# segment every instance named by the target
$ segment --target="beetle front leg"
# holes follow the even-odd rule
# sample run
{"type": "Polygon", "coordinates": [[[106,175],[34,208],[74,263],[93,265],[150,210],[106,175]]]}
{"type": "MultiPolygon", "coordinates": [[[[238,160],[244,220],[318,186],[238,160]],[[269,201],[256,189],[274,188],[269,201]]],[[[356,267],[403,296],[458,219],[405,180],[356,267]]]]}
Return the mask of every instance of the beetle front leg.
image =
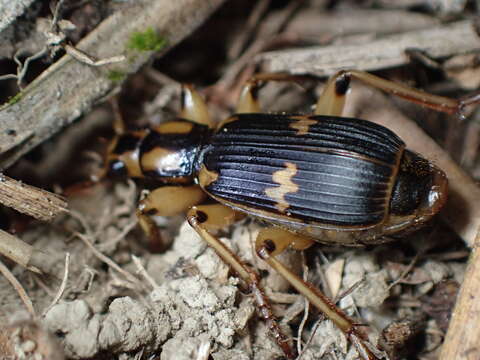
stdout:
{"type": "Polygon", "coordinates": [[[251,269],[246,265],[229,249],[220,241],[209,232],[208,228],[215,229],[224,220],[223,226],[233,223],[237,217],[236,212],[232,209],[220,204],[211,205],[195,206],[188,212],[187,217],[188,222],[205,241],[211,246],[224,262],[230,266],[247,285],[255,300],[259,309],[260,314],[266,322],[269,329],[278,344],[288,359],[295,359],[295,354],[289,343],[288,339],[282,332],[274,316],[268,300],[263,290],[260,285],[259,277],[256,272],[251,269]],[[224,207],[223,211],[218,207],[224,207]]]}
{"type": "Polygon", "coordinates": [[[319,290],[314,285],[304,281],[279,261],[275,257],[289,246],[298,249],[304,249],[313,243],[313,241],[304,237],[282,229],[277,227],[273,227],[261,230],[257,237],[256,244],[256,251],[259,256],[281,275],[298,291],[302,294],[327,317],[336,324],[339,329],[343,331],[350,341],[354,344],[362,359],[369,360],[378,359],[367,346],[364,341],[363,336],[357,330],[356,324],[344,313],[327,297],[319,290]]]}
{"type": "Polygon", "coordinates": [[[160,233],[157,225],[151,216],[174,216],[186,211],[192,206],[200,203],[205,200],[206,194],[196,185],[191,186],[166,186],[155,189],[151,191],[140,201],[136,212],[139,224],[144,232],[150,240],[151,244],[162,244],[160,233]]]}

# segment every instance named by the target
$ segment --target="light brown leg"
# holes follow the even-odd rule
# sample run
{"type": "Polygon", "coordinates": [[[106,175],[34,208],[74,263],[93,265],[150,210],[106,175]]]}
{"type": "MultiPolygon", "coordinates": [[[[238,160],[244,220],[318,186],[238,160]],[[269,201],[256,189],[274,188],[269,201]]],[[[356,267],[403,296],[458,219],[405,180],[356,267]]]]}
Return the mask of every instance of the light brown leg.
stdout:
{"type": "Polygon", "coordinates": [[[126,132],[126,128],[120,108],[117,96],[113,96],[109,101],[112,107],[113,112],[114,116],[113,123],[113,127],[114,131],[117,136],[124,134],[126,132]]]}
{"type": "Polygon", "coordinates": [[[316,105],[315,112],[313,112],[317,115],[334,116],[340,116],[342,115],[345,103],[347,91],[349,91],[350,77],[340,73],[336,74],[338,75],[333,76],[328,80],[322,93],[316,105]]]}
{"type": "MultiPolygon", "coordinates": [[[[329,79],[322,94],[319,99],[316,106],[315,114],[320,115],[341,116],[343,111],[346,96],[349,88],[351,78],[361,81],[366,84],[410,101],[435,110],[445,112],[449,114],[461,114],[464,107],[480,103],[480,91],[460,99],[453,99],[446,97],[434,95],[409,87],[405,85],[381,78],[366,72],[355,70],[345,70],[337,73],[329,79]]],[[[242,91],[237,108],[237,113],[248,112],[259,112],[260,110],[255,94],[260,85],[266,81],[288,81],[300,83],[308,76],[299,76],[280,73],[261,73],[256,75],[246,83],[242,91]]]]}
{"type": "Polygon", "coordinates": [[[243,87],[237,104],[236,113],[257,113],[261,112],[261,108],[258,102],[257,95],[258,90],[265,82],[270,81],[286,81],[299,83],[307,77],[302,76],[298,76],[282,73],[260,73],[254,75],[251,79],[247,81],[243,87]]]}
{"type": "Polygon", "coordinates": [[[341,71],[331,77],[317,103],[315,114],[320,115],[326,115],[341,116],[345,100],[345,96],[349,87],[349,83],[351,78],[361,81],[366,84],[410,101],[435,110],[445,112],[449,114],[460,114],[464,107],[470,105],[475,104],[480,102],[480,94],[476,93],[460,100],[429,94],[420,90],[415,89],[402,84],[390,81],[376,76],[366,72],[355,70],[341,71]]]}
{"type": "Polygon", "coordinates": [[[152,244],[161,249],[164,247],[158,227],[151,216],[173,216],[186,211],[191,207],[205,200],[206,194],[196,185],[183,187],[177,186],[166,186],[158,188],[148,193],[139,203],[136,214],[140,225],[152,244]]]}
{"type": "Polygon", "coordinates": [[[260,231],[256,241],[256,250],[257,254],[288,281],[295,288],[302,294],[315,306],[331,320],[344,332],[349,339],[356,347],[361,357],[366,360],[377,359],[364,342],[362,336],[357,330],[355,323],[350,319],[328,298],[311,284],[304,281],[274,257],[285,249],[291,243],[293,247],[300,248],[308,247],[313,241],[279,228],[267,228],[260,231]]]}
{"type": "Polygon", "coordinates": [[[101,181],[107,177],[109,170],[109,166],[111,162],[116,160],[120,160],[118,155],[113,153],[114,148],[116,147],[119,139],[126,131],[126,126],[123,119],[120,108],[117,96],[113,96],[109,101],[112,108],[114,119],[113,117],[112,125],[115,135],[108,145],[107,149],[103,167],[95,174],[91,175],[90,180],[85,186],[89,186],[93,183],[101,181]]]}
{"type": "MultiPolygon", "coordinates": [[[[295,359],[295,354],[288,342],[287,338],[282,332],[272,312],[270,304],[261,287],[258,274],[244,264],[237,256],[207,230],[208,222],[212,221],[215,223],[219,223],[218,215],[213,212],[208,212],[209,209],[205,207],[194,207],[187,213],[187,219],[190,224],[205,241],[212,247],[225,263],[229,265],[248,286],[257,304],[260,314],[266,322],[269,329],[278,344],[288,359],[295,359]]],[[[226,207],[221,217],[224,217],[229,211],[234,213],[235,211],[226,207]]],[[[235,215],[226,216],[227,219],[234,219],[235,215]]]]}
{"type": "Polygon", "coordinates": [[[257,113],[261,112],[261,111],[256,94],[259,86],[258,82],[253,79],[246,82],[241,91],[241,93],[237,104],[236,113],[257,113]]]}
{"type": "Polygon", "coordinates": [[[214,124],[209,114],[208,108],[205,102],[200,94],[190,85],[182,84],[181,103],[181,108],[180,117],[194,122],[199,124],[206,125],[212,128],[214,124]]]}

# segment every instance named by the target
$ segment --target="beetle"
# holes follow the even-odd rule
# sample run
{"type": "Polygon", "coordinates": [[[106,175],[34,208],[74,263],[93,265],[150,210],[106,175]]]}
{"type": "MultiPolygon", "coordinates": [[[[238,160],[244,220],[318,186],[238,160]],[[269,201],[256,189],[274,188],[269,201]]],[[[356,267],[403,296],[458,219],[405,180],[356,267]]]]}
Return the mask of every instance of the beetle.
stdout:
{"type": "Polygon", "coordinates": [[[273,226],[261,230],[256,241],[256,253],[278,272],[338,326],[355,345],[363,358],[375,360],[376,356],[366,345],[358,326],[317,289],[302,280],[275,257],[286,248],[304,249],[316,242],[354,246],[383,243],[399,235],[415,230],[430,220],[444,206],[447,195],[447,178],[444,172],[428,160],[405,148],[405,143],[389,129],[366,120],[342,117],[346,95],[352,78],[430,108],[449,113],[458,113],[467,102],[428,94],[360,71],[339,71],[328,81],[312,115],[262,113],[255,95],[261,83],[272,80],[292,80],[292,76],[284,74],[258,74],[244,85],[235,114],[215,126],[209,117],[207,107],[200,95],[190,86],[183,86],[181,113],[177,119],[164,122],[154,128],[120,134],[109,147],[107,166],[110,172],[138,178],[146,177],[159,181],[163,185],[148,194],[140,203],[137,212],[140,224],[148,234],[155,235],[157,230],[150,215],[168,216],[187,210],[187,220],[199,234],[248,285],[273,334],[287,357],[294,358],[294,353],[277,325],[267,300],[260,286],[258,276],[213,235],[213,230],[233,223],[243,214],[253,216],[273,226]],[[207,196],[219,202],[212,205],[199,205],[207,196]]]}

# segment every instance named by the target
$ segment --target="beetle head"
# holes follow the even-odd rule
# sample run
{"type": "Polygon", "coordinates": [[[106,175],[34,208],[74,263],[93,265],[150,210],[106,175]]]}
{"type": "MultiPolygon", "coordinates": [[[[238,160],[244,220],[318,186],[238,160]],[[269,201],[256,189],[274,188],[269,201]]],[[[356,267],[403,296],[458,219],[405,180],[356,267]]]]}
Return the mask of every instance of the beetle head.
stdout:
{"type": "Polygon", "coordinates": [[[124,134],[115,137],[110,144],[107,153],[106,161],[107,175],[111,177],[121,176],[124,177],[142,177],[142,172],[138,161],[139,153],[139,146],[147,131],[135,131],[124,134]]]}

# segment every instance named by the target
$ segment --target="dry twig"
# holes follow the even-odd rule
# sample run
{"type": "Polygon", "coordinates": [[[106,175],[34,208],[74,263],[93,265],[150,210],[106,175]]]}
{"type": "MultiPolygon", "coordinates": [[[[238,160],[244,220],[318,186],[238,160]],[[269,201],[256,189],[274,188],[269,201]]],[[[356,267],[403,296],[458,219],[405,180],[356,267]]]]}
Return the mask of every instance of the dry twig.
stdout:
{"type": "MultiPolygon", "coordinates": [[[[304,315],[300,323],[297,334],[297,352],[298,354],[302,354],[302,336],[303,330],[308,319],[309,314],[310,302],[306,299],[304,299],[305,304],[304,315]]],[[[309,269],[306,263],[304,253],[302,253],[302,259],[303,277],[303,281],[308,281],[308,275],[309,269]]]]}
{"type": "Polygon", "coordinates": [[[0,229],[0,254],[1,254],[29,270],[40,274],[49,272],[49,267],[48,267],[50,256],[48,253],[41,251],[26,243],[14,236],[0,229]]]}
{"type": "Polygon", "coordinates": [[[157,289],[159,287],[155,280],[150,276],[142,264],[140,258],[134,255],[132,255],[132,259],[136,266],[138,270],[136,271],[144,277],[153,289],[157,289]]]}
{"type": "Polygon", "coordinates": [[[32,317],[32,318],[36,318],[36,314],[34,309],[33,304],[30,298],[23,287],[20,283],[4,264],[0,260],[0,272],[11,284],[17,292],[22,300],[26,308],[32,317]]]}
{"type": "Polygon", "coordinates": [[[67,211],[67,204],[65,200],[59,196],[50,192],[34,187],[0,174],[0,203],[6,206],[13,208],[18,211],[43,221],[49,221],[56,217],[59,214],[67,211]]]}
{"type": "Polygon", "coordinates": [[[83,241],[90,249],[97,258],[124,276],[130,283],[135,284],[139,284],[138,279],[127,271],[121,268],[118,264],[95,248],[95,247],[87,236],[83,234],[76,232],[75,235],[83,241]]]}
{"type": "Polygon", "coordinates": [[[63,295],[64,291],[65,291],[68,279],[70,262],[70,253],[67,252],[65,258],[65,266],[64,275],[62,281],[62,282],[57,293],[49,306],[43,311],[42,316],[46,316],[45,315],[51,308],[57,304],[63,295]]]}

